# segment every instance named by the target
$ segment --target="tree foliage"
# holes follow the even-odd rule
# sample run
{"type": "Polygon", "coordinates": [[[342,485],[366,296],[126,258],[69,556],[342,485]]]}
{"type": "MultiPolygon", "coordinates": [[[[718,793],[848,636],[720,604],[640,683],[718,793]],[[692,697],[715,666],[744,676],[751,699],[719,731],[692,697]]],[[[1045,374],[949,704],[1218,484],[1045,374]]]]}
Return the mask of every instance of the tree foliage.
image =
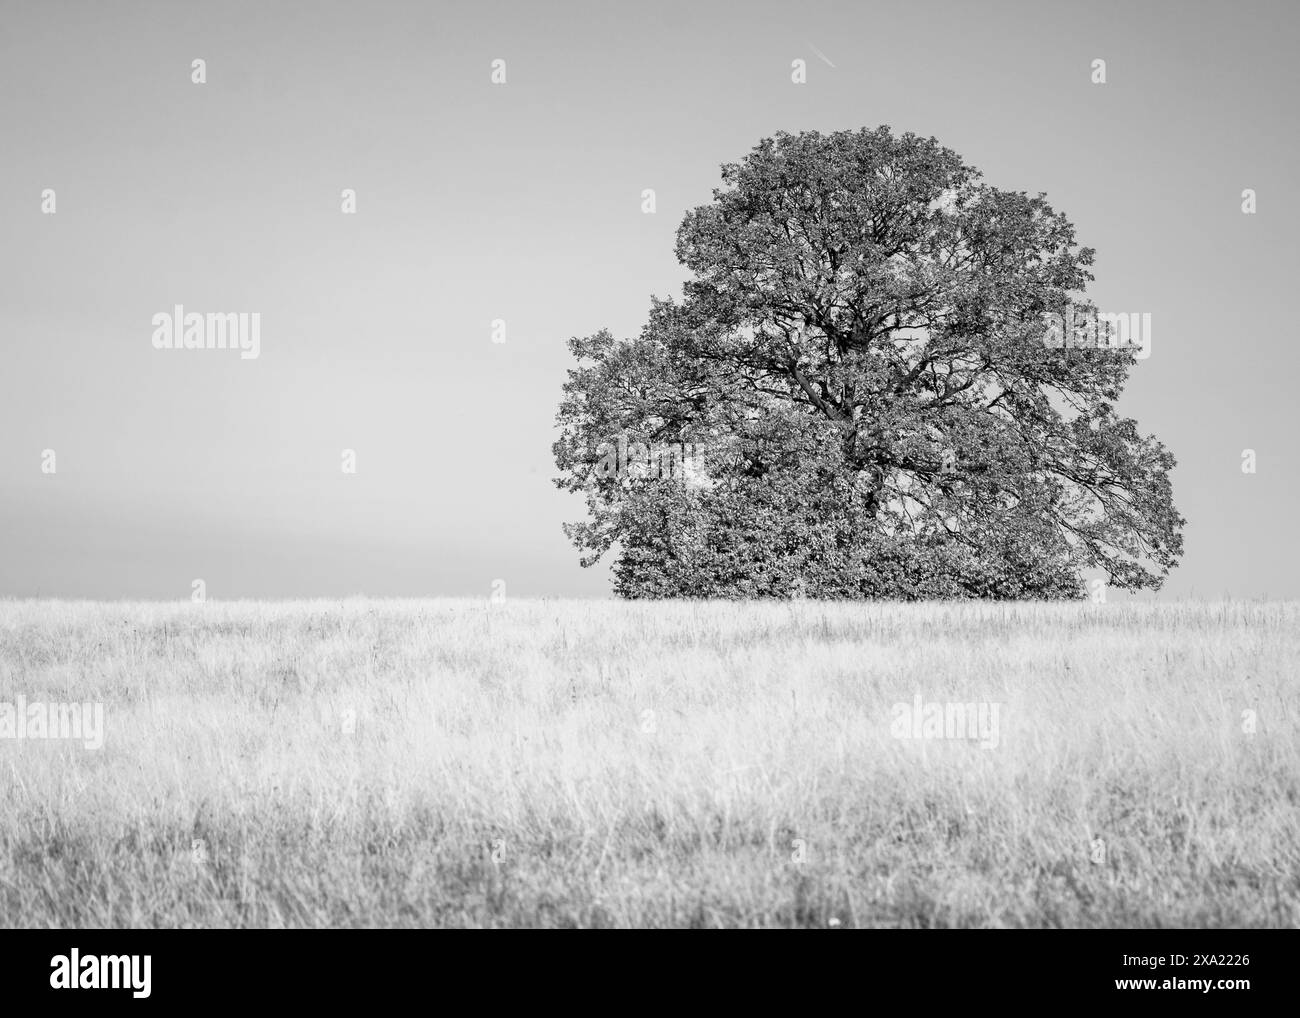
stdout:
{"type": "Polygon", "coordinates": [[[726,164],[712,202],[688,212],[677,233],[677,257],[692,273],[680,300],[654,300],[639,338],[617,341],[606,331],[569,342],[577,363],[565,384],[555,451],[560,487],[586,496],[587,518],[564,528],[589,566],[613,549],[616,591],[626,597],[1079,598],[1085,570],[1103,570],[1111,586],[1157,589],[1181,552],[1181,520],[1172,504],[1170,453],[1113,409],[1135,359],[1132,349],[1116,348],[1103,327],[1094,345],[1052,343],[1048,315],[1096,314],[1083,296],[1094,254],[1043,197],[999,190],[937,141],[882,128],[855,132],[780,134],[757,145],[740,164],[726,164]],[[693,470],[665,473],[611,453],[624,443],[693,448],[693,470]]]}

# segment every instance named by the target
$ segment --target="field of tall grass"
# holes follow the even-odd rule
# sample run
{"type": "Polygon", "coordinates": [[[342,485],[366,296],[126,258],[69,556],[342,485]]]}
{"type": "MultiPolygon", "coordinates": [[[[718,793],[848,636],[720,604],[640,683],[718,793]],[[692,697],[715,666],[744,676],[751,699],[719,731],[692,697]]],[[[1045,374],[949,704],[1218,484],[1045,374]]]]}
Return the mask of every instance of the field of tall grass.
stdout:
{"type": "Polygon", "coordinates": [[[11,926],[101,927],[552,926],[841,927],[1298,926],[1300,918],[1300,604],[1282,603],[999,605],[628,603],[593,601],[350,600],[283,603],[97,603],[0,600],[0,703],[103,703],[103,748],[68,739],[0,737],[0,923],[11,926]],[[976,730],[948,723],[965,704],[978,705],[976,730]]]}

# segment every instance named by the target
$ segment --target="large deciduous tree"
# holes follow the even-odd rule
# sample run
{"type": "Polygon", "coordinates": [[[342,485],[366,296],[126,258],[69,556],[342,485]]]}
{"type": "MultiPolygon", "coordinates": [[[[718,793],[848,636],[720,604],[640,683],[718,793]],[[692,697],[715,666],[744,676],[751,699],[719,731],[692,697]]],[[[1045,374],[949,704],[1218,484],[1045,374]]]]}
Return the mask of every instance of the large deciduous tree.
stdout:
{"type": "Polygon", "coordinates": [[[565,384],[555,451],[561,488],[585,494],[588,517],[564,528],[590,566],[613,548],[616,591],[626,597],[1073,598],[1084,596],[1084,571],[1102,570],[1112,587],[1158,588],[1181,552],[1181,520],[1172,503],[1169,452],[1113,409],[1136,357],[1102,327],[1087,344],[1053,341],[1053,323],[1096,315],[1083,294],[1095,252],[1076,244],[1074,227],[1043,198],[992,188],[955,153],[931,140],[882,129],[855,132],[783,134],[761,141],[740,164],[726,164],[712,202],[688,212],[677,233],[677,257],[693,274],[680,300],[653,300],[648,321],[637,339],[617,341],[606,331],[569,342],[578,363],[565,384]]]}

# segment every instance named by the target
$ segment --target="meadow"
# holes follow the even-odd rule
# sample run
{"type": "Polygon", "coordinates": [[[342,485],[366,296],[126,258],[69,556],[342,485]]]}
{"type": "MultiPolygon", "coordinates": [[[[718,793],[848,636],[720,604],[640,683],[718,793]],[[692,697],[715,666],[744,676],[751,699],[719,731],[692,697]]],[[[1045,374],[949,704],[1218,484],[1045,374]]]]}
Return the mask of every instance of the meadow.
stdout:
{"type": "Polygon", "coordinates": [[[0,925],[54,927],[1274,927],[1300,924],[1300,603],[901,604],[427,600],[355,601],[160,603],[0,601],[0,702],[103,703],[103,748],[68,739],[0,738],[0,925]],[[951,721],[951,705],[981,705],[982,735],[951,721]],[[949,723],[911,717],[916,703],[941,705],[949,723]]]}

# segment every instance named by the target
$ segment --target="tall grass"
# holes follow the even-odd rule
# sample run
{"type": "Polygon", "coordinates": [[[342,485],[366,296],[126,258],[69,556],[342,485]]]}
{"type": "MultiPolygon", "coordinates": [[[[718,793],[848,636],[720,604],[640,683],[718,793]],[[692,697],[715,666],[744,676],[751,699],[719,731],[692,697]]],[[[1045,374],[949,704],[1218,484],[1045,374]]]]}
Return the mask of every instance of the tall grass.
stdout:
{"type": "Polygon", "coordinates": [[[103,702],[106,744],[96,751],[66,740],[0,740],[0,923],[25,926],[1297,926],[1300,912],[1300,604],[917,605],[408,601],[283,602],[138,603],[0,602],[0,701],[103,702]],[[999,743],[895,737],[892,707],[922,700],[999,703],[999,743]]]}

